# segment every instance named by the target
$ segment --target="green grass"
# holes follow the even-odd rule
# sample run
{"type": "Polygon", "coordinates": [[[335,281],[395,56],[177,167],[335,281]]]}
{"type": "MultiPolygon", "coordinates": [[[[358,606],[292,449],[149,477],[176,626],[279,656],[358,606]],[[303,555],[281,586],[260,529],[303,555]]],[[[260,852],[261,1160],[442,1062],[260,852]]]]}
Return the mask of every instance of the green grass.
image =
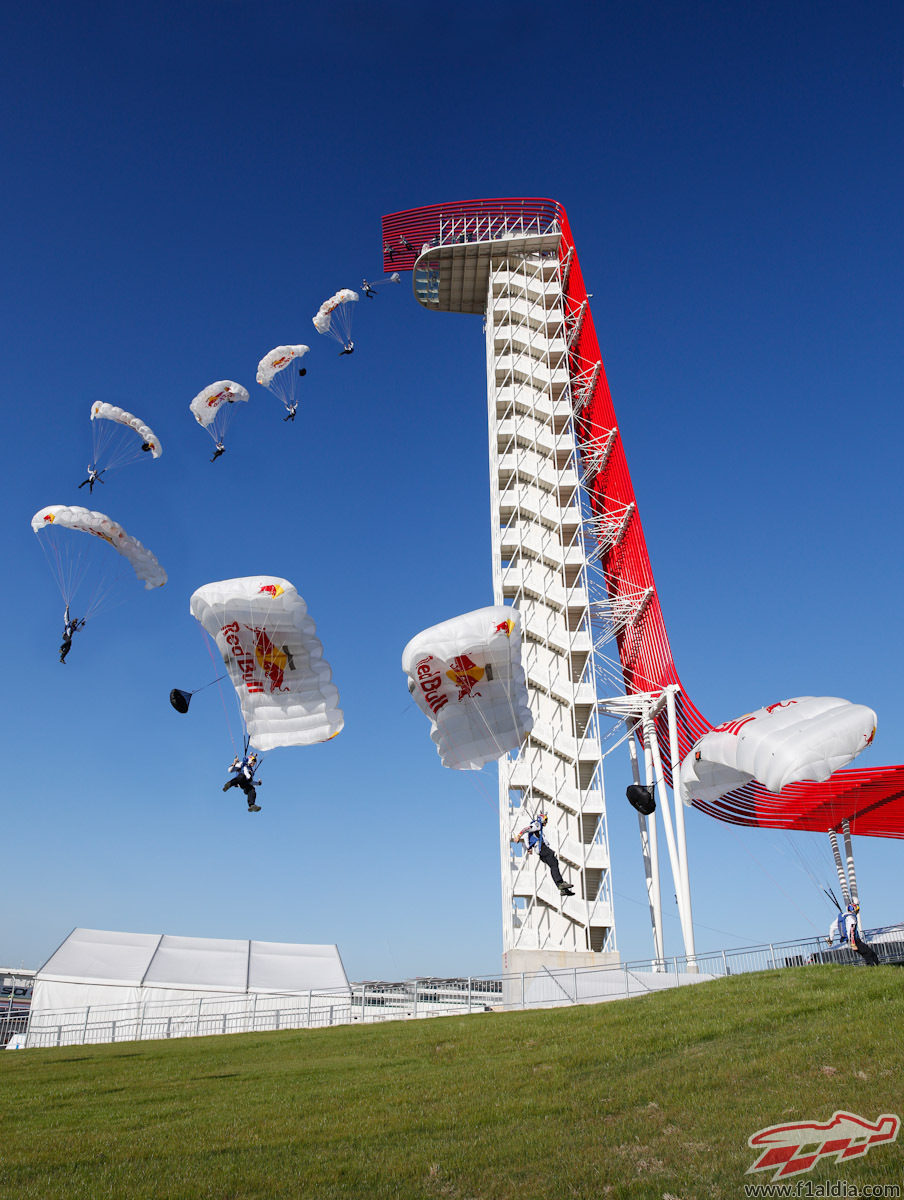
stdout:
{"type": "MultiPolygon", "coordinates": [[[[553,1200],[562,1197],[741,1197],[745,1184],[764,1180],[744,1173],[756,1157],[746,1139],[761,1127],[787,1120],[826,1120],[839,1108],[873,1120],[882,1113],[904,1114],[904,1052],[902,1046],[904,970],[822,966],[744,976],[630,1000],[592,1006],[266,1034],[10,1052],[0,1055],[0,1196],[44,1200],[247,1198],[421,1198],[435,1200],[553,1200]]],[[[821,1163],[805,1180],[904,1184],[903,1142],[876,1148],[859,1161],[821,1163]]]]}

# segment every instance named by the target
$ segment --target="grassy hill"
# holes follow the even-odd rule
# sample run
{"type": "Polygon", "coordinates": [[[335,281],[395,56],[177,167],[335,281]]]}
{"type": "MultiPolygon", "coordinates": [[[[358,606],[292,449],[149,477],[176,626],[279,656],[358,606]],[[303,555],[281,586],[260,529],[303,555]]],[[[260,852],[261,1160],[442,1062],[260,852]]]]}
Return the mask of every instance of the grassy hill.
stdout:
{"type": "MultiPolygon", "coordinates": [[[[331,1029],[12,1052],[0,1054],[0,1196],[44,1200],[251,1198],[494,1200],[618,1197],[733,1197],[770,1177],[744,1175],[756,1156],[746,1139],[763,1126],[794,1120],[826,1121],[840,1108],[874,1121],[882,1113],[904,1114],[904,970],[822,966],[743,976],[636,999],[568,1009],[478,1015],[331,1029]]],[[[825,1160],[801,1179],[809,1185],[843,1179],[847,1186],[882,1183],[904,1185],[904,1133],[901,1140],[844,1164],[825,1160]]]]}

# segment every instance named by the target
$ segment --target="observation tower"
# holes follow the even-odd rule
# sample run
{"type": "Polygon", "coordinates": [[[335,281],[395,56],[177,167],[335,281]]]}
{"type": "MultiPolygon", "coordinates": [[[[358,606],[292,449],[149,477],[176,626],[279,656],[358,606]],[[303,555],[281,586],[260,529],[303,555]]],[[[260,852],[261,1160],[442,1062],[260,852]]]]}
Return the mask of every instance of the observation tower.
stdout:
{"type": "MultiPolygon", "coordinates": [[[[384,269],[413,271],[413,295],[427,309],[484,316],[487,371],[494,601],[519,607],[524,631],[524,661],[535,727],[518,752],[499,760],[499,792],[505,969],[617,962],[600,726],[606,695],[616,693],[616,716],[652,730],[669,694],[658,687],[654,695],[625,706],[625,697],[647,679],[648,640],[638,634],[659,608],[578,260],[564,208],[550,199],[509,198],[428,206],[383,217],[384,269]],[[550,818],[545,832],[576,895],[561,898],[546,868],[511,838],[541,808],[550,818]],[[604,649],[611,641],[622,659],[609,662],[604,649]]],[[[663,956],[655,824],[639,817],[657,957],[663,956]]],[[[672,862],[679,871],[683,847],[683,825],[672,862]]],[[[654,783],[654,755],[647,754],[648,783],[654,783]]]]}
{"type": "MultiPolygon", "coordinates": [[[[494,601],[511,603],[521,610],[526,674],[535,726],[519,751],[498,763],[505,970],[617,960],[602,761],[613,748],[612,725],[601,735],[600,717],[623,723],[614,728],[628,746],[656,961],[665,959],[657,829],[664,831],[686,958],[692,971],[695,953],[683,806],[680,801],[681,761],[713,727],[681,687],[664,623],[637,506],[568,219],[560,203],[543,198],[506,198],[433,205],[392,214],[383,218],[384,269],[413,272],[414,297],[428,310],[484,315],[487,369],[494,601]],[[541,808],[549,814],[548,838],[577,894],[560,898],[544,868],[510,839],[541,808]]],[[[755,778],[712,800],[692,798],[693,807],[717,819],[740,825],[828,832],[844,897],[857,899],[850,835],[904,837],[904,764],[833,771],[828,780],[789,782],[776,794],[755,778]],[[839,832],[845,838],[846,870],[836,841],[839,832]]]]}

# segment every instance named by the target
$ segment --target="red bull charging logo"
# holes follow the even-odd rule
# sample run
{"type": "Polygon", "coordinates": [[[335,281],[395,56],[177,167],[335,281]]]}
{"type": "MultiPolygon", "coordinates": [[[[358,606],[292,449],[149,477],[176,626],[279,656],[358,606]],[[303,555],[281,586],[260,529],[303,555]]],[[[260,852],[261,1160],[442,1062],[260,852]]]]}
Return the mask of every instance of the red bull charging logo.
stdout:
{"type": "Polygon", "coordinates": [[[261,594],[268,594],[274,599],[283,594],[284,594],[284,589],[281,585],[275,584],[262,585],[258,592],[261,594]]]}
{"type": "Polygon", "coordinates": [[[269,693],[291,690],[284,683],[285,670],[291,666],[288,653],[274,644],[265,629],[241,625],[236,621],[222,627],[221,633],[233,657],[248,693],[264,693],[265,684],[269,684],[269,693]],[[253,649],[244,647],[241,635],[241,629],[247,630],[254,638],[253,649]]]}
{"type": "Polygon", "coordinates": [[[458,699],[461,700],[467,696],[480,695],[473,690],[485,675],[485,670],[477,665],[466,655],[460,655],[450,661],[450,669],[445,674],[459,689],[458,699]]]}

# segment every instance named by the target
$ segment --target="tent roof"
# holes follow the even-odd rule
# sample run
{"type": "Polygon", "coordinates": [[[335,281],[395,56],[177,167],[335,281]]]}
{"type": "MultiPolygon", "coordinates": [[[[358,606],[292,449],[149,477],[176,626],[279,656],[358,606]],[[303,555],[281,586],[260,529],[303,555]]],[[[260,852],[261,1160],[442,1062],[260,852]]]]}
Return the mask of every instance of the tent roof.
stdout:
{"type": "Polygon", "coordinates": [[[316,945],[128,933],[76,928],[38,971],[37,980],[227,992],[291,992],[344,989],[349,985],[336,945],[316,945]]]}

